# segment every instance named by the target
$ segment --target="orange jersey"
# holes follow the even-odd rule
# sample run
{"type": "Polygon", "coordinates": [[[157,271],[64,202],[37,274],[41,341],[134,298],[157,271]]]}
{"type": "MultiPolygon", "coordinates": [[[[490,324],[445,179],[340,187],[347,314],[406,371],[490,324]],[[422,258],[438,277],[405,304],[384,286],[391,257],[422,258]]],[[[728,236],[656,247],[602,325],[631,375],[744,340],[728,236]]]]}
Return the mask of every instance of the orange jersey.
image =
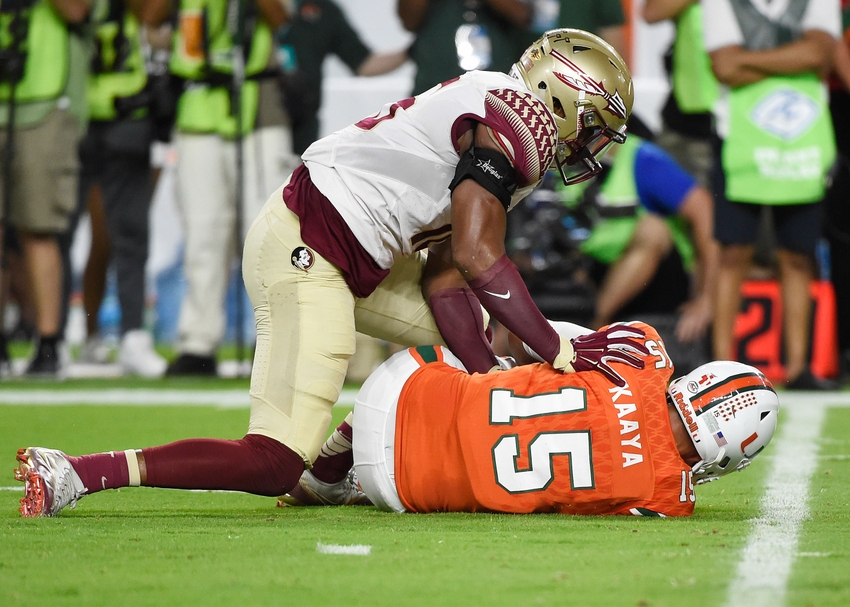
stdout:
{"type": "Polygon", "coordinates": [[[395,478],[399,497],[407,510],[417,512],[445,511],[552,512],[571,514],[631,514],[682,516],[693,514],[694,496],[689,467],[678,453],[671,429],[665,390],[673,370],[657,332],[647,325],[639,325],[648,332],[645,341],[650,353],[642,371],[614,362],[628,385],[619,389],[598,373],[561,374],[547,364],[529,365],[498,373],[469,375],[444,363],[423,364],[407,381],[398,401],[395,443],[395,478]]]}

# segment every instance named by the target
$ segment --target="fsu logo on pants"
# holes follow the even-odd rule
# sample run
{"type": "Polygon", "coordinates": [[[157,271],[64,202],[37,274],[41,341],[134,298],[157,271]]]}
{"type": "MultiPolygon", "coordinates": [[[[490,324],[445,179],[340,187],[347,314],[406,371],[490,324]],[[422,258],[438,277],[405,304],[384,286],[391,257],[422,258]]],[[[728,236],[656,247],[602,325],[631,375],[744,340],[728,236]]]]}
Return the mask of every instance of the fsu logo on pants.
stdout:
{"type": "Polygon", "coordinates": [[[293,250],[291,257],[291,264],[295,267],[306,272],[311,268],[314,263],[314,254],[308,247],[298,247],[293,250]]]}

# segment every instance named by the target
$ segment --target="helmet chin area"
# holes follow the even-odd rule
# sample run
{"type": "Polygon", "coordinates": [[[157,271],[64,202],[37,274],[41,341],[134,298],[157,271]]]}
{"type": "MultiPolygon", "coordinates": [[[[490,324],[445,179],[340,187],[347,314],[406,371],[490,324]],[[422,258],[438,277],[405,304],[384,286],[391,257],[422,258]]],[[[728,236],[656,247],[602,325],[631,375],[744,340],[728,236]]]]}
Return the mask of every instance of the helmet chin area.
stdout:
{"type": "Polygon", "coordinates": [[[557,170],[560,174],[564,184],[570,186],[588,180],[596,175],[602,170],[602,166],[596,158],[584,149],[572,150],[569,153],[565,150],[569,149],[568,144],[563,143],[559,144],[550,170],[557,170]]]}
{"type": "Polygon", "coordinates": [[[718,454],[714,461],[709,462],[701,461],[694,466],[692,472],[695,485],[711,482],[733,471],[740,471],[749,466],[751,462],[750,458],[744,457],[733,468],[729,468],[725,450],[721,450],[718,454]]]}
{"type": "Polygon", "coordinates": [[[626,138],[625,132],[619,132],[604,126],[604,128],[582,128],[575,139],[559,142],[553,162],[553,169],[557,168],[565,185],[571,185],[585,181],[598,174],[602,169],[600,160],[614,143],[624,143],[626,138]]]}

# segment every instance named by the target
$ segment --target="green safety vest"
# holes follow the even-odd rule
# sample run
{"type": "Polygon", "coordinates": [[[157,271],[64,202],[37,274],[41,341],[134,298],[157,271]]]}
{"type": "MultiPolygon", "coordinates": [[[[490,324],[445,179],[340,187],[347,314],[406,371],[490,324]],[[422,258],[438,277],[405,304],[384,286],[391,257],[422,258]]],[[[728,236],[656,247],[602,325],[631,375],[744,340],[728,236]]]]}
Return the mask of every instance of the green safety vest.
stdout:
{"type": "MultiPolygon", "coordinates": [[[[227,0],[180,0],[179,21],[169,68],[173,74],[194,82],[188,84],[178,103],[177,126],[180,131],[191,133],[216,133],[225,137],[236,136],[237,120],[231,113],[230,92],[227,86],[204,82],[212,75],[232,74],[232,62],[233,42],[227,28],[227,0]]],[[[250,43],[250,51],[246,57],[245,74],[251,76],[264,70],[268,63],[272,47],[272,34],[268,26],[258,19],[250,43]]],[[[257,81],[247,80],[243,83],[241,95],[241,121],[243,134],[252,131],[256,119],[259,96],[259,85],[257,81]]]]}
{"type": "Polygon", "coordinates": [[[776,205],[815,202],[823,198],[826,184],[824,177],[836,158],[836,142],[828,107],[827,90],[814,73],[790,76],[774,76],[753,84],[730,89],[728,134],[723,143],[721,159],[726,181],[726,197],[733,201],[776,205]]]}
{"type": "Polygon", "coordinates": [[[682,12],[676,23],[676,34],[673,50],[673,71],[672,75],[673,93],[679,108],[685,113],[702,113],[710,111],[719,95],[719,84],[712,71],[710,58],[705,48],[703,38],[702,11],[699,4],[692,4],[682,12]]]}
{"type": "MultiPolygon", "coordinates": [[[[619,146],[611,168],[604,182],[600,187],[597,200],[607,209],[633,207],[635,212],[626,216],[600,219],[594,226],[588,239],[580,245],[581,251],[608,266],[621,257],[631,239],[641,216],[648,212],[640,203],[635,176],[635,163],[638,149],[645,142],[635,135],[629,135],[625,143],[619,146]]],[[[665,220],[671,230],[672,237],[686,269],[691,269],[695,257],[693,245],[690,239],[687,223],[681,217],[666,217],[665,220]]]]}
{"type": "MultiPolygon", "coordinates": [[[[115,99],[134,95],[142,91],[146,84],[147,80],[144,58],[141,51],[140,28],[137,19],[128,11],[123,11],[123,33],[130,46],[129,56],[120,65],[116,65],[117,55],[116,43],[121,43],[117,39],[121,29],[119,22],[115,20],[102,22],[96,28],[95,37],[99,52],[102,71],[90,74],[87,85],[87,96],[91,118],[95,120],[113,120],[119,116],[115,106],[115,99]]],[[[134,113],[133,117],[143,117],[146,113],[146,109],[142,108],[134,113]]],[[[124,0],[111,0],[120,2],[124,0]]]]}
{"type": "MultiPolygon", "coordinates": [[[[69,33],[65,23],[46,0],[39,0],[24,16],[29,19],[27,36],[22,49],[26,54],[25,66],[22,80],[16,85],[15,98],[18,103],[53,100],[61,96],[65,89],[68,77],[69,45],[69,33]]],[[[7,49],[11,43],[9,28],[12,17],[10,13],[0,13],[0,48],[7,49]]],[[[8,101],[10,96],[10,84],[5,82],[0,84],[0,101],[8,101]]]]}

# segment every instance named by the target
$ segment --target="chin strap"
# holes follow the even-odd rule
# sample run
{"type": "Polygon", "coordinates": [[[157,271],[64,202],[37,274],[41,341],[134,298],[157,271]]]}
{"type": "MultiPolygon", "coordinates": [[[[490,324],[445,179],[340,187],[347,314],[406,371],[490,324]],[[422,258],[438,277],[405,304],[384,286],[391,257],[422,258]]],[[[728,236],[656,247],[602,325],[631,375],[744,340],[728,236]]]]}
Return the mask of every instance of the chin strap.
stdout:
{"type": "Polygon", "coordinates": [[[745,458],[737,465],[735,469],[736,471],[740,471],[749,466],[751,462],[750,461],[749,459],[745,458]]]}

